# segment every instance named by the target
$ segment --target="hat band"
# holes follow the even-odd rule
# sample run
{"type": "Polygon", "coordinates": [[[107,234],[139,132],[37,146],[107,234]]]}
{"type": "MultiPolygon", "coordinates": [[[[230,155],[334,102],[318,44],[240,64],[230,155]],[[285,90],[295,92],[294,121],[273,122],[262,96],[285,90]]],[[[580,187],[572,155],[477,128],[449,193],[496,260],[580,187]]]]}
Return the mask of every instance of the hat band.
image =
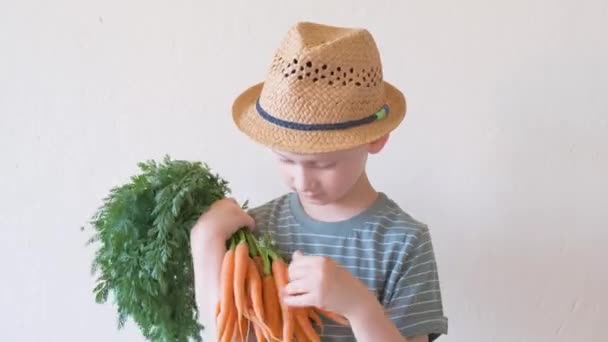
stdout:
{"type": "Polygon", "coordinates": [[[256,102],[256,108],[259,115],[267,121],[282,127],[296,130],[307,131],[320,131],[341,130],[369,124],[383,119],[387,117],[389,113],[389,106],[386,104],[378,111],[364,118],[342,122],[334,123],[322,123],[308,124],[288,121],[275,117],[262,108],[259,97],[256,102]]]}

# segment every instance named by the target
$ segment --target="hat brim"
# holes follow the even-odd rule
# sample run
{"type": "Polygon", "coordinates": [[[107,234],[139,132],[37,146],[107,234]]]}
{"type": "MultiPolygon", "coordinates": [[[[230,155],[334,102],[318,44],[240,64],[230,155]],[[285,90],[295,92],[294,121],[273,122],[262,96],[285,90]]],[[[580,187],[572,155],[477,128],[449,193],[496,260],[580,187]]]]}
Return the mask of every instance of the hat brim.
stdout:
{"type": "Polygon", "coordinates": [[[406,101],[402,92],[387,82],[384,83],[386,97],[385,102],[390,108],[389,114],[385,119],[364,125],[341,130],[309,131],[304,131],[286,128],[274,124],[261,117],[256,110],[256,102],[260,95],[264,84],[260,83],[253,86],[246,90],[237,97],[233,104],[232,109],[233,120],[238,128],[253,140],[270,148],[287,152],[303,154],[321,153],[345,150],[375,141],[394,130],[401,122],[405,116],[406,110],[406,101]]]}

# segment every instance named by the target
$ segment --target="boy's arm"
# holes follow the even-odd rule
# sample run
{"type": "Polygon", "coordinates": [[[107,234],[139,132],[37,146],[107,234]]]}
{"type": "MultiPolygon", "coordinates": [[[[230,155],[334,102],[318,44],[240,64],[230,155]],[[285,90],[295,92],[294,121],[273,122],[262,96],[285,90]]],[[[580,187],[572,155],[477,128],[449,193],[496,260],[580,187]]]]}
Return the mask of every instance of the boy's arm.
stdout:
{"type": "MultiPolygon", "coordinates": [[[[195,297],[200,317],[199,318],[200,323],[205,327],[205,331],[216,335],[215,316],[215,308],[220,296],[220,271],[223,258],[226,251],[224,242],[222,238],[208,234],[202,234],[198,232],[198,237],[193,232],[191,251],[192,249],[194,277],[194,283],[195,297]]],[[[217,340],[217,336],[208,336],[210,340],[217,340]]]]}
{"type": "Polygon", "coordinates": [[[415,336],[417,337],[409,338],[406,340],[409,342],[427,342],[429,341],[428,336],[415,336]]]}
{"type": "Polygon", "coordinates": [[[430,341],[437,339],[440,335],[447,334],[448,321],[444,314],[437,264],[430,234],[427,227],[419,227],[416,238],[404,246],[402,262],[402,267],[395,270],[395,276],[390,279],[389,284],[385,290],[383,304],[386,315],[404,336],[422,336],[427,335],[430,341]]]}
{"type": "MultiPolygon", "coordinates": [[[[389,319],[384,307],[380,304],[374,294],[368,289],[366,285],[330,258],[318,256],[306,256],[297,250],[293,255],[289,268],[289,282],[281,292],[282,299],[287,305],[298,307],[316,306],[346,316],[357,341],[370,342],[382,341],[391,342],[426,342],[426,337],[406,339],[402,333],[402,329],[398,329],[393,318],[389,319]]],[[[424,335],[423,331],[420,335],[424,335]]]]}
{"type": "Polygon", "coordinates": [[[357,341],[376,341],[399,342],[428,342],[428,336],[419,336],[407,338],[403,337],[392,321],[385,315],[383,307],[370,292],[370,296],[364,299],[362,305],[359,306],[359,310],[352,313],[348,318],[357,341]]]}
{"type": "MultiPolygon", "coordinates": [[[[195,298],[199,313],[199,321],[212,335],[216,334],[215,308],[220,297],[220,275],[223,259],[226,251],[225,242],[231,235],[241,227],[246,226],[252,228],[256,227],[254,219],[242,210],[233,199],[224,199],[214,203],[205,214],[201,216],[191,231],[190,240],[194,278],[195,298]]],[[[217,336],[210,336],[210,340],[217,340],[217,336]]]]}

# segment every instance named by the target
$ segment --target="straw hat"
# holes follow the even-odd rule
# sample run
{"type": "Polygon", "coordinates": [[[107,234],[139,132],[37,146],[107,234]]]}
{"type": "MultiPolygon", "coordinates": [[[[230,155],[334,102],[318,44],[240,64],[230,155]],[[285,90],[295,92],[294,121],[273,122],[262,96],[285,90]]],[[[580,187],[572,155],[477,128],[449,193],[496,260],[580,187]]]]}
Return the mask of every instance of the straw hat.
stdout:
{"type": "Polygon", "coordinates": [[[238,128],[254,140],[271,148],[294,153],[321,153],[347,149],[368,143],[380,138],[397,127],[405,116],[406,104],[404,95],[395,87],[384,81],[379,51],[371,34],[365,29],[336,27],[311,23],[299,23],[291,28],[276,52],[265,81],[253,86],[240,94],[233,104],[233,119],[238,128]]]}

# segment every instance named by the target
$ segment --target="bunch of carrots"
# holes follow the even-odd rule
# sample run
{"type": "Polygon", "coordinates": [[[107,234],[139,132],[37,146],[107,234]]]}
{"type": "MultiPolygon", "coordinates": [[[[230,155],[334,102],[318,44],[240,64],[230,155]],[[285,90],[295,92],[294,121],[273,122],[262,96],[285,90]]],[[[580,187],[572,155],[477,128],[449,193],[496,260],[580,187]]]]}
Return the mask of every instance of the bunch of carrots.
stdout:
{"type": "Polygon", "coordinates": [[[236,337],[236,341],[247,341],[252,326],[257,340],[263,342],[320,341],[319,334],[313,325],[318,325],[322,335],[323,325],[319,313],[347,327],[348,322],[343,316],[315,307],[288,307],[280,298],[279,292],[288,282],[288,264],[277,253],[268,236],[257,238],[247,229],[243,228],[236,232],[227,242],[227,249],[222,264],[220,284],[221,296],[216,308],[217,335],[220,342],[231,341],[236,337]]]}

